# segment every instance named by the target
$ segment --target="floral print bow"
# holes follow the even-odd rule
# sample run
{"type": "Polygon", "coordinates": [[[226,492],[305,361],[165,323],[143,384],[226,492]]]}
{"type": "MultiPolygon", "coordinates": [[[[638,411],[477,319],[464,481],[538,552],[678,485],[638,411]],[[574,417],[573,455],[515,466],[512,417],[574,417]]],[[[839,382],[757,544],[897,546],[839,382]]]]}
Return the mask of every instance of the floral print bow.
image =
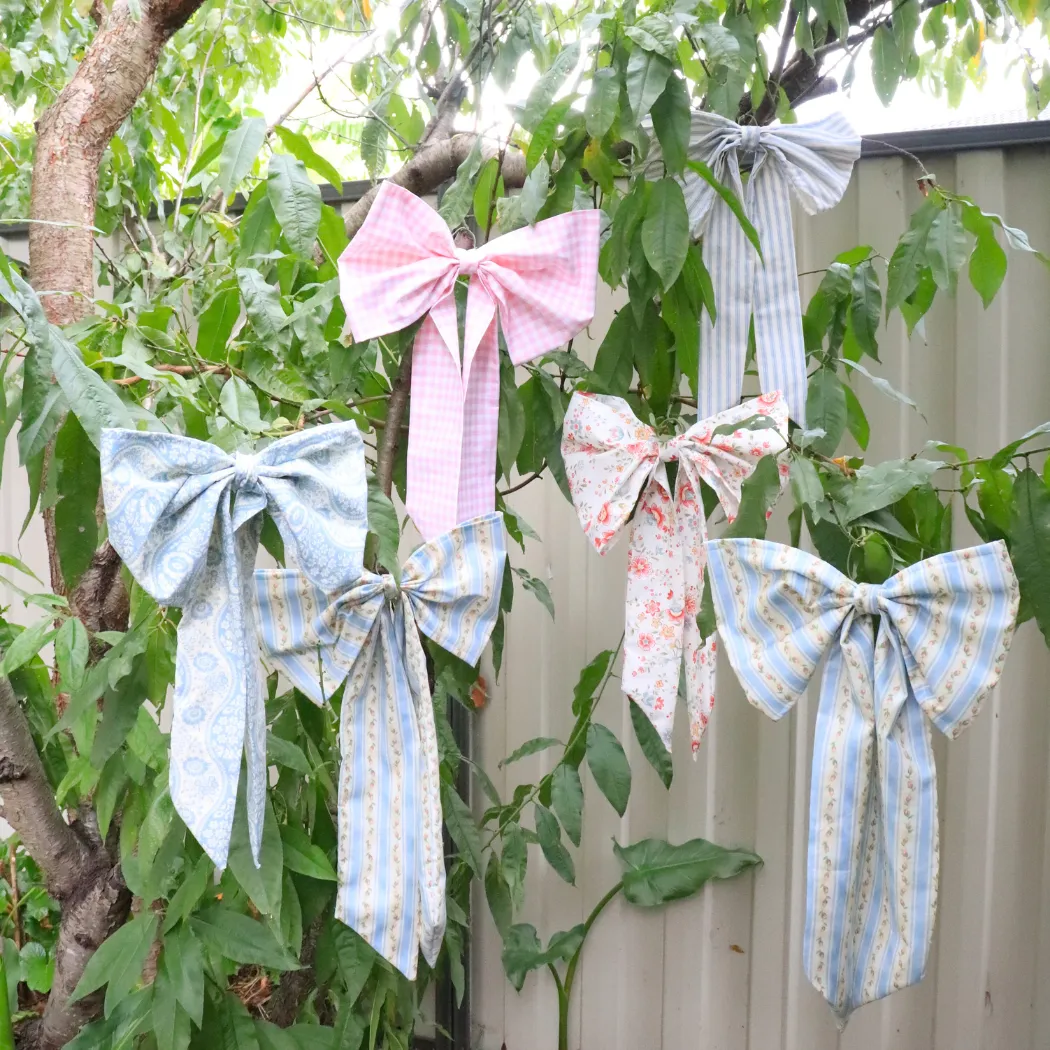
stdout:
{"type": "Polygon", "coordinates": [[[1018,584],[1004,543],[998,542],[936,556],[908,567],[879,585],[853,582],[830,565],[803,551],[767,541],[723,538],[708,545],[712,593],[726,651],[750,701],[772,718],[783,718],[803,692],[826,654],[813,747],[803,960],[806,975],[831,1006],[843,1026],[852,1010],[922,979],[931,943],[937,897],[938,843],[936,771],[927,720],[952,738],[967,727],[1000,677],[1013,632],[1019,600],[1018,584]]]}
{"type": "Polygon", "coordinates": [[[315,703],[323,703],[346,680],[341,707],[341,753],[337,916],[410,979],[415,979],[419,951],[434,966],[444,935],[446,913],[438,748],[426,661],[416,628],[469,664],[477,663],[496,623],[506,550],[502,515],[495,513],[469,521],[418,548],[405,564],[400,580],[366,571],[346,592],[328,595],[292,570],[261,570],[255,573],[262,645],[269,660],[315,703]]]}
{"type": "Polygon", "coordinates": [[[366,527],[367,494],[362,440],[353,422],[321,426],[277,440],[259,453],[230,455],[214,445],[183,436],[118,429],[103,430],[101,452],[103,494],[111,543],[141,586],[161,604],[183,607],[179,624],[171,740],[170,786],[174,807],[218,868],[226,864],[234,815],[242,752],[247,758],[247,807],[249,836],[255,863],[259,864],[266,791],[266,724],[251,587],[263,511],[268,509],[304,573],[329,591],[347,585],[361,573],[366,527]]]}
{"type": "MultiPolygon", "coordinates": [[[[623,690],[642,707],[669,751],[683,657],[692,749],[697,750],[713,709],[715,640],[702,638],[696,620],[703,587],[707,525],[699,488],[702,480],[714,490],[730,521],[737,515],[743,483],[764,455],[781,453],[786,447],[788,410],[779,393],[768,394],[701,421],[680,435],[662,443],[652,428],[640,422],[622,398],[578,392],[571,399],[564,422],[562,449],[568,483],[581,525],[598,552],[604,554],[632,518],[629,549],[623,675],[623,690]],[[665,466],[669,461],[679,464],[673,495],[665,466]],[[756,420],[766,424],[758,428],[746,425],[756,420]]],[[[781,478],[786,477],[787,465],[781,464],[781,478]]]]}

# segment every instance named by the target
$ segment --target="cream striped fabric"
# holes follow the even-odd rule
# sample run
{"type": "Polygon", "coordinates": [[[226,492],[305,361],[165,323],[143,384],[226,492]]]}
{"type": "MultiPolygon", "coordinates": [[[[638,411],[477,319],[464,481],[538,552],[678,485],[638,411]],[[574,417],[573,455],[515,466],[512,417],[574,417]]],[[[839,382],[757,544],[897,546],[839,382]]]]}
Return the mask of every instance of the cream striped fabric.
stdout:
{"type": "Polygon", "coordinates": [[[773,718],[783,718],[807,686],[821,658],[826,656],[816,725],[811,785],[806,918],[803,946],[805,972],[844,1024],[854,1009],[921,980],[926,967],[935,915],[938,867],[936,774],[927,719],[952,738],[967,727],[1000,677],[1016,619],[1019,588],[1004,544],[999,542],[937,556],[903,570],[881,585],[857,584],[820,559],[802,551],[767,541],[732,539],[709,543],[709,570],[722,643],[750,701],[773,718]]]}

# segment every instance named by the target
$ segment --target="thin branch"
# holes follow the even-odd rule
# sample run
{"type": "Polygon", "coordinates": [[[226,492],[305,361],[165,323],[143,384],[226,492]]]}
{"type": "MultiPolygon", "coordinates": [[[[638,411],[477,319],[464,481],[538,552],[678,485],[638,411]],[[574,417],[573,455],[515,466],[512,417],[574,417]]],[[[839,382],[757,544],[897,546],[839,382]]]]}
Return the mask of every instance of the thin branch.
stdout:
{"type": "Polygon", "coordinates": [[[410,344],[402,356],[397,376],[392,384],[386,418],[378,448],[376,468],[376,479],[385,495],[390,496],[392,491],[393,470],[400,439],[402,422],[408,402],[411,376],[412,348],[410,344]]]}

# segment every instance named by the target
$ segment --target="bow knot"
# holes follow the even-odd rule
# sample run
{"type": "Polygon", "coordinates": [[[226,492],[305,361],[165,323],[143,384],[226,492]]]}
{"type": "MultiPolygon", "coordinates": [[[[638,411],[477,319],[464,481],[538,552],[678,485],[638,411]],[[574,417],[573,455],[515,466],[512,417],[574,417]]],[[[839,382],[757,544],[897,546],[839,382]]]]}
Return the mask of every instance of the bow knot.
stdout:
{"type": "MultiPolygon", "coordinates": [[[[758,368],[762,391],[781,390],[794,419],[804,423],[807,385],[806,361],[791,209],[792,194],[810,215],[834,206],[846,191],[861,141],[843,117],[837,114],[816,123],[772,127],[744,126],[710,112],[692,113],[688,156],[707,165],[717,180],[727,185],[738,197],[760,238],[761,260],[753,249],[736,215],[708,182],[690,169],[681,179],[694,238],[703,233],[703,254],[712,279],[716,311],[714,324],[706,311],[702,317],[698,386],[698,416],[709,416],[738,403],[743,381],[752,316],[758,368]],[[752,161],[750,177],[745,186],[741,177],[741,158],[749,154],[752,161]]],[[[663,174],[662,155],[657,142],[646,160],[646,171],[663,174]]]]}
{"type": "Polygon", "coordinates": [[[391,574],[383,574],[381,577],[381,583],[384,596],[389,603],[394,603],[399,597],[401,592],[398,583],[391,574]]]}
{"type": "Polygon", "coordinates": [[[455,252],[459,267],[459,274],[462,276],[469,276],[475,274],[478,270],[479,264],[483,258],[483,253],[482,249],[476,247],[468,248],[462,248],[456,245],[455,252]]]}
{"type": "Polygon", "coordinates": [[[254,454],[236,452],[233,457],[234,481],[235,486],[240,489],[257,487],[259,481],[257,470],[258,461],[254,454]]]}
{"type": "Polygon", "coordinates": [[[940,731],[954,737],[966,727],[1000,678],[1018,610],[1018,584],[1002,541],[933,557],[903,570],[880,585],[855,585],[835,568],[808,553],[763,540],[722,539],[709,544],[711,590],[724,648],[750,702],[775,719],[783,717],[803,693],[825,657],[816,719],[810,797],[806,920],[802,940],[805,972],[843,1023],[853,1009],[921,980],[928,959],[935,913],[938,863],[937,775],[926,715],[940,731]],[[880,614],[877,633],[870,615],[850,615],[854,611],[880,614]]]}
{"type": "Polygon", "coordinates": [[[754,154],[761,146],[762,128],[758,125],[753,124],[740,126],[740,134],[739,147],[742,152],[754,154]]]}
{"type": "Polygon", "coordinates": [[[856,585],[853,597],[853,608],[860,614],[875,616],[880,615],[880,609],[881,587],[866,583],[861,583],[856,585]]]}
{"type": "Polygon", "coordinates": [[[703,589],[704,548],[707,536],[703,505],[698,497],[701,480],[713,488],[730,519],[738,512],[742,483],[765,454],[778,454],[786,447],[787,409],[777,394],[740,405],[702,422],[667,442],[660,442],[651,428],[641,423],[621,398],[577,393],[571,399],[564,422],[562,449],[568,483],[582,527],[600,554],[605,552],[631,520],[623,674],[624,691],[644,710],[669,750],[683,659],[692,746],[695,753],[705,730],[713,704],[714,644],[700,635],[696,620],[703,589]],[[664,463],[678,461],[674,493],[670,493],[664,463]],[[731,433],[714,445],[708,440],[712,430],[731,423],[731,433]],[[751,430],[745,422],[766,415],[775,426],[751,430]]]}
{"type": "Polygon", "coordinates": [[[400,593],[392,577],[365,573],[350,591],[332,599],[294,570],[259,570],[255,575],[262,644],[270,660],[303,692],[319,704],[346,680],[340,715],[341,753],[337,915],[412,981],[420,950],[432,967],[440,950],[445,926],[445,882],[438,746],[426,662],[418,631],[469,664],[477,664],[497,619],[505,553],[502,516],[494,513],[468,522],[420,547],[406,562],[401,579],[402,600],[385,616],[379,596],[400,593]]]}
{"type": "Polygon", "coordinates": [[[500,377],[498,330],[502,330],[509,356],[518,365],[564,344],[592,320],[595,304],[600,213],[595,209],[565,213],[506,234],[476,248],[458,248],[446,224],[431,207],[405,189],[385,181],[361,229],[339,259],[341,296],[355,340],[364,340],[395,332],[424,317],[414,344],[411,375],[412,415],[408,441],[406,507],[424,538],[431,538],[494,508],[500,377]],[[454,289],[457,276],[477,274],[483,263],[483,279],[469,281],[461,355],[454,289]]]}
{"type": "Polygon", "coordinates": [[[317,427],[279,439],[257,454],[228,455],[215,445],[171,434],[104,429],[101,448],[103,490],[110,540],[139,584],[160,603],[184,608],[179,625],[171,736],[170,786],[174,807],[218,868],[225,867],[237,798],[242,753],[247,752],[247,813],[251,847],[258,864],[266,798],[266,730],[265,691],[261,689],[251,578],[260,537],[262,510],[269,509],[286,545],[309,578],[329,591],[344,587],[361,572],[367,500],[362,442],[353,421],[317,427]]]}

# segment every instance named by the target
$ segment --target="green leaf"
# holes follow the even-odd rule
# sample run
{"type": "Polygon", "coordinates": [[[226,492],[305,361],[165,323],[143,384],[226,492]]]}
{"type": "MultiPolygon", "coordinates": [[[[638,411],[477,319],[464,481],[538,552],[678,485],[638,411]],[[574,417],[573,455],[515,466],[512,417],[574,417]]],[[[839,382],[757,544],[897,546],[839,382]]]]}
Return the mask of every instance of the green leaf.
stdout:
{"type": "Polygon", "coordinates": [[[505,827],[503,834],[502,871],[508,885],[512,900],[519,907],[524,903],[524,886],[527,867],[527,844],[524,833],[519,824],[513,823],[505,827]]]}
{"type": "Polygon", "coordinates": [[[352,1006],[366,985],[377,959],[376,951],[355,931],[339,922],[330,922],[325,929],[325,935],[331,939],[339,974],[342,979],[346,1002],[352,1006]]]}
{"type": "Polygon", "coordinates": [[[268,283],[259,271],[251,268],[238,268],[236,272],[239,286],[248,318],[263,344],[271,348],[289,349],[291,345],[290,332],[287,326],[288,318],[281,305],[280,296],[276,289],[268,283]]]}
{"type": "Polygon", "coordinates": [[[849,497],[843,517],[845,522],[849,522],[896,502],[915,487],[927,484],[934,473],[945,466],[942,462],[917,458],[886,461],[873,467],[865,465],[858,470],[856,480],[849,497]]]}
{"type": "Polygon", "coordinates": [[[1040,476],[1027,466],[1017,477],[1014,487],[1010,553],[1025,604],[1029,607],[1045,639],[1050,640],[1050,492],[1040,476]]]}
{"type": "Polygon", "coordinates": [[[586,130],[591,137],[599,140],[603,138],[611,128],[619,111],[619,80],[616,69],[612,67],[605,67],[595,71],[592,76],[591,89],[586,101],[584,112],[586,130]]]}
{"type": "Polygon", "coordinates": [[[632,724],[636,738],[644,756],[655,771],[666,788],[670,788],[673,777],[673,767],[670,754],[646,713],[637,703],[629,699],[628,703],[632,724]]]}
{"type": "Polygon", "coordinates": [[[247,258],[265,255],[271,251],[277,243],[280,232],[276,217],[266,192],[267,187],[265,182],[260,182],[250,195],[238,225],[238,241],[241,254],[247,258]]]}
{"type": "Polygon", "coordinates": [[[20,953],[21,968],[23,979],[28,987],[33,991],[42,994],[46,994],[50,991],[53,980],[55,964],[55,959],[49,955],[44,945],[36,941],[30,941],[22,946],[20,953]]]}
{"type": "Polygon", "coordinates": [[[678,276],[686,260],[690,243],[689,220],[683,191],[678,182],[670,177],[654,182],[651,190],[641,233],[643,250],[648,263],[659,276],[664,288],[671,288],[678,276]]]}
{"type": "Polygon", "coordinates": [[[611,664],[616,654],[614,650],[603,650],[587,665],[582,669],[577,683],[574,689],[573,700],[571,709],[574,716],[579,716],[605,680],[611,664]]]}
{"type": "Polygon", "coordinates": [[[684,80],[673,74],[668,77],[665,88],[652,107],[651,113],[654,130],[661,146],[664,164],[669,174],[680,174],[685,167],[691,128],[691,117],[689,91],[684,80]]]}
{"type": "Polygon", "coordinates": [[[76,416],[70,414],[60,429],[55,442],[52,468],[55,472],[59,499],[54,509],[55,534],[60,565],[68,593],[72,591],[90,564],[98,543],[98,529],[96,515],[101,476],[98,452],[88,440],[76,416]]]}
{"type": "Polygon", "coordinates": [[[478,878],[483,878],[484,866],[482,857],[483,851],[480,831],[467,804],[453,786],[443,782],[441,788],[443,813],[446,826],[461,855],[478,878]]]}
{"type": "Polygon", "coordinates": [[[865,412],[857,396],[849,386],[844,386],[847,408],[847,428],[859,447],[863,450],[867,449],[870,437],[870,426],[865,412]]]}
{"type": "Polygon", "coordinates": [[[959,211],[959,206],[954,202],[949,202],[948,206],[935,217],[929,232],[926,245],[926,261],[930,268],[935,282],[940,289],[955,292],[958,271],[966,260],[968,252],[968,238],[959,211]]]}
{"type": "Polygon", "coordinates": [[[807,394],[806,425],[809,430],[824,430],[824,435],[811,440],[810,446],[821,455],[832,456],[837,448],[845,430],[847,413],[844,387],[836,372],[830,368],[821,368],[810,377],[807,394]]]}
{"type": "Polygon", "coordinates": [[[313,843],[303,830],[291,824],[283,824],[280,829],[280,834],[283,844],[284,865],[287,869],[312,878],[327,881],[337,881],[337,875],[326,854],[320,847],[313,843]]]}
{"type": "Polygon", "coordinates": [[[319,187],[310,179],[302,162],[286,155],[271,156],[268,169],[267,194],[283,233],[293,252],[305,258],[312,254],[321,217],[321,195],[319,187]]]}
{"type": "Polygon", "coordinates": [[[931,227],[941,210],[940,201],[930,196],[912,215],[908,230],[903,234],[893,252],[888,267],[886,306],[887,313],[900,305],[918,288],[926,257],[926,246],[931,227]]]}
{"type": "Polygon", "coordinates": [[[726,849],[703,839],[694,839],[679,845],[656,839],[647,839],[625,847],[615,844],[614,850],[623,867],[623,888],[626,899],[633,904],[643,907],[655,907],[695,895],[710,879],[727,879],[762,863],[761,858],[750,851],[726,849]]]}
{"type": "Polygon", "coordinates": [[[153,988],[146,988],[127,997],[113,1012],[111,1016],[83,1027],[75,1038],[65,1045],[64,1050],[131,1050],[137,1036],[145,1029],[150,1018],[153,995],[153,988]]]}
{"type": "Polygon", "coordinates": [[[873,357],[878,358],[877,333],[882,311],[882,295],[877,273],[872,262],[866,259],[855,267],[851,282],[851,321],[857,342],[863,351],[873,357]]]}
{"type": "Polygon", "coordinates": [[[498,193],[499,161],[497,157],[490,157],[482,166],[476,184],[473,197],[473,208],[475,220],[483,233],[487,234],[490,224],[490,210],[498,193]]]}
{"type": "Polygon", "coordinates": [[[125,676],[115,685],[105,690],[102,719],[96,731],[91,752],[91,761],[96,768],[102,768],[110,757],[120,749],[136,721],[139,710],[147,698],[148,686],[148,663],[142,655],[134,660],[131,672],[125,676]]]}
{"type": "Polygon", "coordinates": [[[674,34],[675,23],[670,16],[661,12],[642,16],[634,25],[629,25],[624,31],[626,36],[641,48],[661,54],[670,61],[674,61],[677,55],[677,41],[674,34]]]}
{"type": "MultiPolygon", "coordinates": [[[[714,607],[710,579],[710,575],[705,575],[704,585],[696,620],[698,630],[702,638],[706,640],[715,636],[717,629],[717,619],[714,607]]],[[[636,717],[632,711],[632,718],[636,717]]]]}
{"type": "Polygon", "coordinates": [[[157,915],[146,910],[120,927],[104,941],[90,958],[71,998],[76,1001],[107,984],[104,1015],[109,1017],[122,1000],[129,995],[138,981],[157,930],[157,915]]]}
{"type": "Polygon", "coordinates": [[[539,753],[552,747],[563,746],[561,741],[555,738],[542,736],[530,739],[512,752],[509,756],[499,763],[499,769],[534,754],[539,753]]]}
{"type": "Polygon", "coordinates": [[[199,1028],[202,1023],[204,1000],[204,957],[201,945],[188,926],[180,924],[165,937],[160,962],[160,970],[170,981],[173,994],[183,1009],[199,1028]]]}
{"type": "Polygon", "coordinates": [[[300,968],[298,961],[280,944],[272,932],[263,924],[221,905],[210,907],[189,919],[191,927],[198,937],[221,956],[238,963],[263,966],[278,970],[296,970],[300,968]]]}
{"type": "MultiPolygon", "coordinates": [[[[380,173],[386,162],[386,149],[389,136],[388,129],[381,118],[381,113],[377,116],[370,116],[366,121],[361,134],[361,158],[365,163],[370,178],[375,179],[380,173]]],[[[373,110],[381,108],[377,103],[373,110]]]]}
{"type": "MultiPolygon", "coordinates": [[[[555,102],[537,125],[532,134],[526,155],[526,170],[531,173],[545,160],[546,153],[555,140],[559,129],[571,107],[573,100],[571,97],[555,102]]],[[[533,185],[541,201],[546,198],[549,180],[549,163],[544,165],[542,174],[533,181],[533,185]]],[[[529,221],[533,221],[538,210],[537,206],[528,217],[529,221]]]]}
{"type": "Polygon", "coordinates": [[[250,433],[258,434],[267,430],[269,425],[261,419],[257,396],[250,386],[238,376],[232,375],[225,381],[220,394],[220,404],[223,411],[228,418],[250,433]]]}
{"type": "Polygon", "coordinates": [[[599,788],[619,815],[623,816],[626,810],[631,790],[631,769],[622,746],[613,733],[601,723],[592,723],[587,730],[586,753],[588,765],[599,788]]]}
{"type": "Polygon", "coordinates": [[[398,552],[400,540],[400,529],[395,508],[380,486],[374,474],[370,472],[368,476],[368,497],[367,514],[370,533],[376,537],[378,562],[399,582],[401,578],[401,567],[398,552]]]}
{"type": "Polygon", "coordinates": [[[220,158],[218,181],[225,194],[229,195],[250,171],[262,147],[266,137],[266,121],[260,117],[251,117],[242,120],[238,126],[228,133],[220,158]]]}
{"type": "Polygon", "coordinates": [[[707,184],[711,186],[731,210],[736,218],[747,238],[762,260],[763,257],[758,232],[748,217],[740,200],[733,191],[716,177],[710,167],[703,161],[687,160],[686,167],[701,177],[707,184]]]}
{"type": "Polygon", "coordinates": [[[513,916],[513,908],[509,888],[503,876],[500,860],[496,853],[492,851],[485,871],[484,884],[486,899],[494,922],[501,937],[505,937],[511,927],[513,916]]]}
{"type": "Polygon", "coordinates": [[[134,422],[125,404],[110,386],[95,372],[85,364],[79,349],[55,328],[50,335],[53,350],[52,367],[57,380],[89,439],[95,447],[99,448],[102,428],[134,428],[134,422]]]}
{"type": "Polygon", "coordinates": [[[440,216],[452,230],[461,226],[472,204],[473,192],[473,181],[482,163],[481,140],[478,136],[467,156],[458,167],[456,177],[451,186],[446,189],[440,199],[438,211],[440,216]]]}
{"type": "Polygon", "coordinates": [[[342,179],[339,172],[332,163],[318,153],[306,137],[282,125],[277,125],[274,130],[281,140],[283,145],[308,168],[314,171],[339,191],[342,187],[342,179]]]}
{"type": "Polygon", "coordinates": [[[594,365],[594,372],[609,393],[618,396],[623,396],[628,392],[634,372],[634,343],[638,336],[631,309],[623,308],[615,315],[597,352],[594,365]]]}
{"type": "Polygon", "coordinates": [[[772,507],[780,493],[781,482],[778,459],[772,455],[767,455],[760,459],[753,472],[742,484],[742,497],[736,518],[724,529],[723,536],[727,538],[749,537],[764,538],[768,519],[772,507]]]}
{"type": "MultiPolygon", "coordinates": [[[[218,1047],[222,1050],[261,1050],[254,1022],[246,1007],[236,995],[227,992],[222,1000],[218,1015],[218,1035],[220,1040],[218,1047]]],[[[216,1026],[209,1024],[207,1030],[214,1031],[216,1026]]]]}
{"type": "Polygon", "coordinates": [[[188,1050],[191,1034],[190,1017],[179,1004],[174,992],[171,979],[162,966],[158,972],[153,985],[153,997],[152,1022],[158,1050],[188,1050]]]}
{"type": "Polygon", "coordinates": [[[534,818],[540,846],[545,858],[554,870],[562,879],[570,884],[575,884],[575,868],[572,858],[561,841],[561,830],[556,816],[546,807],[537,801],[534,805],[534,818]]]}
{"type": "Polygon", "coordinates": [[[238,883],[261,914],[274,918],[279,916],[283,884],[282,879],[284,863],[282,835],[269,798],[265,802],[264,820],[259,867],[255,863],[250,844],[245,796],[246,795],[245,778],[241,778],[238,788],[234,820],[229,847],[229,869],[238,883]]]}
{"type": "Polygon", "coordinates": [[[633,118],[636,123],[642,120],[662,93],[673,68],[672,64],[668,59],[657,53],[636,46],[632,51],[628,60],[626,76],[626,87],[628,104],[633,118]]]}
{"type": "Polygon", "coordinates": [[[582,783],[578,770],[572,765],[562,763],[557,766],[553,772],[551,784],[551,805],[571,842],[578,847],[581,841],[582,829],[582,812],[584,800],[582,783]]]}
{"type": "Polygon", "coordinates": [[[331,206],[323,203],[321,211],[321,217],[318,229],[318,240],[327,259],[331,262],[336,262],[349,242],[346,232],[344,221],[339,212],[331,206]]]}
{"type": "Polygon", "coordinates": [[[200,858],[196,864],[188,873],[182,883],[171,898],[165,913],[163,931],[166,935],[179,922],[187,918],[195,908],[211,882],[214,871],[214,865],[206,855],[200,858]]]}
{"type": "Polygon", "coordinates": [[[898,46],[891,31],[884,24],[875,31],[872,47],[872,75],[876,92],[884,105],[889,105],[893,98],[897,88],[905,73],[905,69],[898,46]]]}
{"type": "Polygon", "coordinates": [[[509,478],[519,452],[524,435],[526,423],[524,409],[519,391],[515,384],[515,368],[507,355],[500,355],[500,384],[497,441],[498,460],[504,476],[509,478]]]}
{"type": "Polygon", "coordinates": [[[546,609],[553,620],[555,616],[555,609],[553,599],[546,583],[520,567],[514,567],[512,572],[522,580],[523,587],[537,598],[546,609]]]}
{"type": "Polygon", "coordinates": [[[220,362],[227,360],[227,345],[240,314],[240,297],[237,287],[227,287],[219,290],[199,317],[196,340],[196,352],[206,360],[220,362]]]}
{"type": "Polygon", "coordinates": [[[574,41],[559,52],[551,65],[530,90],[521,119],[521,124],[527,130],[532,131],[551,108],[556,93],[577,64],[580,54],[580,44],[574,41]]]}
{"type": "Polygon", "coordinates": [[[310,775],[314,772],[314,768],[301,748],[296,744],[277,736],[271,732],[267,736],[267,758],[275,764],[283,766],[305,775],[310,775]]]}
{"type": "Polygon", "coordinates": [[[35,624],[17,634],[9,646],[0,665],[0,676],[7,676],[30,661],[58,632],[53,626],[53,617],[46,616],[35,624]]]}
{"type": "Polygon", "coordinates": [[[535,927],[529,924],[516,924],[511,927],[504,939],[502,954],[502,961],[507,978],[519,993],[528,973],[546,964],[544,959],[541,945],[535,927]]]}
{"type": "Polygon", "coordinates": [[[995,297],[1005,277],[1007,268],[1007,260],[1005,252],[999,244],[993,229],[990,225],[980,228],[969,262],[969,280],[981,298],[986,309],[995,297]]]}

